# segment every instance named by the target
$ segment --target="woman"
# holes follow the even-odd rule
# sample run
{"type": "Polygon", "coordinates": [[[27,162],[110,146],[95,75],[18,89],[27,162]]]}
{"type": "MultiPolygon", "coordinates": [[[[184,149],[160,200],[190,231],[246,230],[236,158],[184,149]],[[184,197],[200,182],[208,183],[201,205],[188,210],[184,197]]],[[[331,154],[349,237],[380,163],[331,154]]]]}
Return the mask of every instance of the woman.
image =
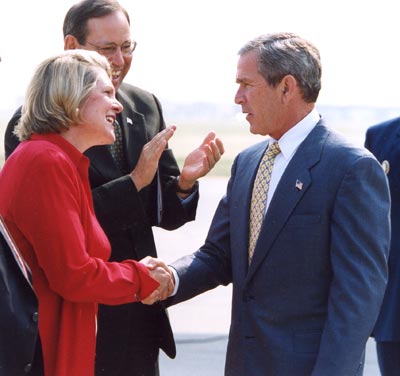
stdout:
{"type": "Polygon", "coordinates": [[[82,153],[93,145],[114,143],[115,138],[113,128],[116,115],[123,109],[115,97],[110,68],[106,59],[95,52],[72,50],[46,60],[38,67],[28,88],[21,120],[15,131],[22,142],[6,162],[0,173],[0,211],[16,243],[32,271],[33,285],[39,301],[39,332],[42,344],[45,375],[54,376],[93,375],[94,369],[96,321],[97,303],[113,305],[145,300],[151,301],[165,297],[157,288],[170,283],[170,276],[162,270],[155,273],[147,269],[144,264],[131,260],[119,263],[107,262],[110,252],[110,244],[95,217],[88,179],[88,160],[82,153]]]}

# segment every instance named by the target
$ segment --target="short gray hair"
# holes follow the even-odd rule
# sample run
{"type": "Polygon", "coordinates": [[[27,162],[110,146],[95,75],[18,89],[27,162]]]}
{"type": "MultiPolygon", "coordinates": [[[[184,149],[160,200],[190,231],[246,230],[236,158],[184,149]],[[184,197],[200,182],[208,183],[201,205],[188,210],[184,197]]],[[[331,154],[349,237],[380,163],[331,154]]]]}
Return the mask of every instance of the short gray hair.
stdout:
{"type": "Polygon", "coordinates": [[[95,87],[99,73],[99,69],[104,69],[111,78],[111,69],[107,59],[96,52],[76,49],[65,51],[42,62],[37,68],[31,80],[26,93],[25,102],[22,108],[22,115],[20,121],[14,130],[20,141],[29,139],[32,134],[59,133],[67,130],[71,125],[78,124],[80,120],[79,108],[89,96],[95,87]]]}
{"type": "Polygon", "coordinates": [[[263,35],[255,38],[246,43],[239,51],[240,56],[255,49],[258,53],[258,71],[265,79],[269,85],[276,87],[286,75],[292,75],[297,81],[302,92],[303,98],[307,103],[313,103],[317,100],[321,86],[321,78],[322,70],[319,51],[315,46],[308,41],[293,33],[282,32],[263,35]]]}

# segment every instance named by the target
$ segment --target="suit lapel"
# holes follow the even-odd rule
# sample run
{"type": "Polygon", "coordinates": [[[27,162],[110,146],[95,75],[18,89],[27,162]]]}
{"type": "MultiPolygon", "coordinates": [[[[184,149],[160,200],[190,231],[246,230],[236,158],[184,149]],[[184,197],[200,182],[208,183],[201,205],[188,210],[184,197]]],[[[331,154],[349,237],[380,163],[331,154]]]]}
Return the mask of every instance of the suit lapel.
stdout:
{"type": "MultiPolygon", "coordinates": [[[[136,110],[137,108],[134,102],[128,92],[121,88],[117,94],[117,98],[124,107],[124,111],[120,114],[123,137],[124,147],[128,171],[132,171],[138,163],[142,150],[143,146],[150,141],[150,137],[147,131],[146,120],[144,115],[136,110]]],[[[159,173],[157,169],[156,178],[157,200],[157,221],[160,225],[162,218],[163,205],[162,198],[162,192],[159,173]]]]}
{"type": "Polygon", "coordinates": [[[89,149],[84,153],[90,160],[90,170],[89,170],[91,182],[96,181],[96,182],[100,179],[105,182],[108,181],[113,180],[121,176],[121,173],[114,160],[110,152],[108,145],[103,145],[101,146],[95,146],[89,149]]]}
{"type": "MultiPolygon", "coordinates": [[[[117,94],[117,98],[123,106],[124,110],[119,117],[121,129],[123,136],[123,142],[127,163],[128,171],[131,171],[136,165],[139,159],[143,144],[147,143],[148,139],[145,131],[144,120],[144,115],[139,113],[134,110],[135,106],[134,103],[125,92],[119,90],[117,94]]],[[[91,161],[90,170],[91,178],[100,176],[107,181],[114,180],[122,175],[112,156],[108,145],[103,146],[94,146],[85,152],[91,161]]],[[[97,178],[93,181],[97,181],[97,178]]]]}
{"type": "Polygon", "coordinates": [[[249,230],[249,214],[252,191],[254,179],[261,159],[267,146],[267,142],[262,142],[249,151],[249,155],[242,163],[238,163],[238,165],[235,177],[234,187],[232,187],[232,211],[231,215],[232,241],[233,248],[239,251],[234,252],[234,257],[237,258],[238,272],[241,277],[237,280],[244,281],[248,266],[248,259],[247,255],[249,230]]]}
{"type": "Polygon", "coordinates": [[[326,139],[327,131],[325,127],[321,126],[321,122],[316,126],[299,147],[286,169],[277,187],[263,222],[260,232],[259,238],[255,248],[254,255],[247,274],[247,281],[251,279],[263,260],[267,257],[275,240],[285,225],[288,219],[292,214],[298,203],[302,198],[312,183],[312,179],[310,173],[311,168],[319,162],[323,145],[326,139]]]}
{"type": "Polygon", "coordinates": [[[117,98],[123,106],[125,110],[120,114],[121,122],[121,126],[123,134],[124,146],[129,171],[132,170],[136,165],[139,159],[142,149],[142,145],[146,144],[149,140],[146,133],[145,122],[144,115],[136,111],[135,110],[135,104],[123,90],[118,90],[117,98]]]}

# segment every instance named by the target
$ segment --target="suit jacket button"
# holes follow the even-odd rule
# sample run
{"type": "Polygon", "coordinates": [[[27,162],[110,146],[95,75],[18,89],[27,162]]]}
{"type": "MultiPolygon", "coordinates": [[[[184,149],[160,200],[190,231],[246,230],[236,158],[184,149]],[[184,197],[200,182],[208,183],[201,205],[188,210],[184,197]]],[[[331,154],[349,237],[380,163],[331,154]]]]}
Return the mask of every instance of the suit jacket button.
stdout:
{"type": "Polygon", "coordinates": [[[37,321],[38,323],[38,312],[35,312],[32,316],[32,321],[36,323],[37,321]]]}
{"type": "Polygon", "coordinates": [[[30,373],[32,369],[32,365],[33,364],[29,363],[25,365],[24,370],[25,373],[30,373]]]}

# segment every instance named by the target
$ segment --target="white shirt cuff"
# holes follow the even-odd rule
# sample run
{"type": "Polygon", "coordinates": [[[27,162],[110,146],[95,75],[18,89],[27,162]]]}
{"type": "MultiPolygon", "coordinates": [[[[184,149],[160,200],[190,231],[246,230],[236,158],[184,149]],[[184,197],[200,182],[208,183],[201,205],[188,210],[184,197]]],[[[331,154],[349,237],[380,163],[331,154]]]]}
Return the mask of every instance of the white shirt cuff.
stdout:
{"type": "Polygon", "coordinates": [[[179,277],[176,270],[173,268],[174,267],[168,266],[174,277],[174,280],[175,284],[173,292],[170,296],[174,296],[177,292],[179,285],[179,277]]]}

